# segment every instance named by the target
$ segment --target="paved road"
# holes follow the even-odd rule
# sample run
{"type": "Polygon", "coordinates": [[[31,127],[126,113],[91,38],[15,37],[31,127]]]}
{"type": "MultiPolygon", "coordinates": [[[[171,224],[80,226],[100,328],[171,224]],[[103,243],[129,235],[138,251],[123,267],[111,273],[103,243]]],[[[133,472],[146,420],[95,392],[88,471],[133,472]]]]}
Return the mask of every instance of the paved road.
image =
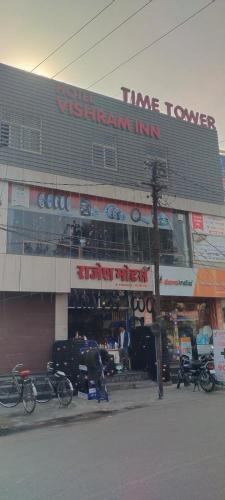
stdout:
{"type": "Polygon", "coordinates": [[[30,431],[0,438],[0,500],[191,500],[225,500],[225,392],[220,392],[208,395],[187,390],[175,393],[175,389],[169,391],[164,401],[152,403],[149,407],[129,411],[91,421],[30,431]]]}

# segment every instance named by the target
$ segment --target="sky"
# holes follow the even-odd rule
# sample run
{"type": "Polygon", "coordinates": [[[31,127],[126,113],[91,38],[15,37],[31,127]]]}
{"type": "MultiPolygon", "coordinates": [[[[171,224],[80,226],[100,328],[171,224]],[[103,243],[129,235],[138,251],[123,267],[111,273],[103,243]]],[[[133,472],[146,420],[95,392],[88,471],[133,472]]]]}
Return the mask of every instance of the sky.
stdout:
{"type": "Polygon", "coordinates": [[[80,32],[37,68],[34,72],[51,78],[69,63],[80,56],[79,60],[57,75],[55,79],[122,100],[121,85],[159,99],[163,103],[167,101],[213,116],[216,121],[220,148],[225,150],[225,0],[215,0],[210,6],[186,23],[125,64],[124,62],[210,2],[209,0],[113,0],[8,0],[0,0],[0,62],[30,71],[69,37],[78,31],[80,32]],[[143,9],[85,55],[82,54],[143,6],[143,9]],[[121,64],[120,68],[105,77],[105,75],[121,64]],[[92,21],[87,23],[103,9],[106,9],[92,21]]]}

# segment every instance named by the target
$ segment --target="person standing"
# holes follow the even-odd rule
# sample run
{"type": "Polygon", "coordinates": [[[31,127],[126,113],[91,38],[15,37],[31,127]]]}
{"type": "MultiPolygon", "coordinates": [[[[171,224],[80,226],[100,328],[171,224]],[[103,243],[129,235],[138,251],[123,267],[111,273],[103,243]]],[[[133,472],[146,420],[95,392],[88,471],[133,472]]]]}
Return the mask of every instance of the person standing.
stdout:
{"type": "Polygon", "coordinates": [[[129,356],[130,338],[130,334],[124,327],[120,327],[119,332],[119,337],[118,341],[120,353],[120,361],[125,369],[129,370],[129,356]]]}

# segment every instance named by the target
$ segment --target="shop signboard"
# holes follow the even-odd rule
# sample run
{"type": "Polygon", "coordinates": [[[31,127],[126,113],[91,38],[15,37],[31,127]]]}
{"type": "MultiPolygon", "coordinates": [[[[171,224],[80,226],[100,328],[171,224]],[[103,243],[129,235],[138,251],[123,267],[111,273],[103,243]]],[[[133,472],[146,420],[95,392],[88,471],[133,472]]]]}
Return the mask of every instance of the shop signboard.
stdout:
{"type": "MultiPolygon", "coordinates": [[[[55,215],[62,217],[71,217],[71,219],[78,218],[83,221],[88,220],[92,220],[119,223],[147,227],[153,227],[153,209],[148,205],[140,204],[96,196],[50,189],[41,187],[23,186],[18,187],[13,184],[9,184],[9,205],[15,208],[23,206],[25,208],[42,214],[55,215]],[[26,192],[26,202],[25,199],[25,190],[26,192]]],[[[173,213],[169,210],[159,210],[158,221],[160,229],[173,230],[173,213]]]]}
{"type": "Polygon", "coordinates": [[[85,260],[75,260],[71,262],[71,288],[88,289],[120,290],[148,291],[152,291],[152,272],[150,267],[136,264],[135,265],[131,264],[127,265],[123,263],[115,263],[103,261],[101,262],[97,262],[85,260]]]}
{"type": "Polygon", "coordinates": [[[195,213],[192,213],[192,228],[194,233],[206,235],[217,236],[225,236],[225,218],[221,217],[214,216],[195,213]]]}
{"type": "Polygon", "coordinates": [[[200,262],[206,261],[209,262],[225,262],[225,236],[213,236],[209,235],[193,234],[193,244],[194,260],[200,262]]]}
{"type": "Polygon", "coordinates": [[[188,297],[225,298],[225,269],[203,268],[186,268],[178,267],[160,266],[160,292],[162,296],[169,296],[180,297],[184,296],[188,297]]]}
{"type": "Polygon", "coordinates": [[[194,296],[195,283],[197,271],[197,269],[177,267],[160,266],[160,291],[161,295],[166,296],[187,296],[191,297],[194,296]]]}
{"type": "Polygon", "coordinates": [[[195,213],[192,213],[191,222],[192,220],[192,234],[193,246],[194,262],[225,262],[225,218],[195,213]]]}
{"type": "Polygon", "coordinates": [[[194,296],[198,297],[225,298],[225,269],[202,268],[198,268],[197,272],[195,285],[194,292],[194,296]]]}
{"type": "Polygon", "coordinates": [[[216,375],[217,380],[221,382],[225,383],[225,331],[223,330],[215,330],[213,331],[214,353],[214,360],[216,375]]]}

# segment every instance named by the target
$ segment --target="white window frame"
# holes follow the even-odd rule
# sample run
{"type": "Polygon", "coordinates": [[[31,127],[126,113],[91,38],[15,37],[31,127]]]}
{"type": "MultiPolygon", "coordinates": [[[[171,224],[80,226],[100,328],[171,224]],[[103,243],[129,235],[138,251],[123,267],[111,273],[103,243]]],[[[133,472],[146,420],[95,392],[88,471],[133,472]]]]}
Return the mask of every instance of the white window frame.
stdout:
{"type": "Polygon", "coordinates": [[[7,124],[9,127],[9,139],[7,147],[18,150],[28,152],[35,154],[42,154],[42,123],[41,121],[40,128],[26,126],[16,122],[11,122],[7,120],[2,119],[0,122],[1,123],[7,124]],[[24,129],[37,132],[40,134],[40,149],[38,152],[37,150],[24,148],[22,142],[22,132],[24,129]],[[12,136],[11,127],[14,127],[12,126],[16,126],[20,128],[20,147],[13,146],[12,143],[12,136]]]}
{"type": "Polygon", "coordinates": [[[100,167],[100,165],[96,165],[96,164],[94,161],[94,146],[101,147],[103,150],[103,155],[104,161],[103,168],[107,170],[113,171],[117,171],[118,169],[117,147],[116,146],[112,146],[100,143],[95,142],[93,143],[92,144],[92,163],[94,167],[96,166],[100,167]],[[110,167],[106,166],[106,156],[105,151],[107,150],[113,150],[115,153],[115,168],[110,167]]]}

